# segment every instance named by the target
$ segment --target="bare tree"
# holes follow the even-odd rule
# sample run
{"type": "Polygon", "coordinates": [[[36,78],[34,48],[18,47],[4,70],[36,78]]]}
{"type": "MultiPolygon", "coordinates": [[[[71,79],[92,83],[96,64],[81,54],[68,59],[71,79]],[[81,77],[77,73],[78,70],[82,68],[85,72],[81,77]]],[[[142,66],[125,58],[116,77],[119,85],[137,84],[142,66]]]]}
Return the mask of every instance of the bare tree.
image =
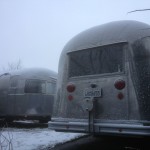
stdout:
{"type": "Polygon", "coordinates": [[[12,63],[8,63],[8,69],[11,70],[18,70],[22,68],[22,64],[20,59],[16,62],[12,63]]]}
{"type": "Polygon", "coordinates": [[[22,62],[19,58],[19,60],[15,62],[10,62],[12,63],[9,62],[7,67],[3,67],[3,71],[9,71],[18,70],[22,69],[22,62]]]}
{"type": "Polygon", "coordinates": [[[6,124],[3,129],[2,127],[0,130],[0,150],[13,150],[13,135],[9,128],[6,128],[9,126],[6,124]]]}

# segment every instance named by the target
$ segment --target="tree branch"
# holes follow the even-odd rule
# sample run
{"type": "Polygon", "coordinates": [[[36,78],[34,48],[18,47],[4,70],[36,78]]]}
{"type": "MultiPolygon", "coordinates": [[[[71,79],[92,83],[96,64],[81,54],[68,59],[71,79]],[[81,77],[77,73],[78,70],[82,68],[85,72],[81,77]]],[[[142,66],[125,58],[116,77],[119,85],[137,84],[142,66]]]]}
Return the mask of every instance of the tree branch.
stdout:
{"type": "Polygon", "coordinates": [[[150,9],[137,9],[139,10],[134,10],[127,13],[127,14],[130,13],[136,12],[139,11],[149,11],[150,9]]]}

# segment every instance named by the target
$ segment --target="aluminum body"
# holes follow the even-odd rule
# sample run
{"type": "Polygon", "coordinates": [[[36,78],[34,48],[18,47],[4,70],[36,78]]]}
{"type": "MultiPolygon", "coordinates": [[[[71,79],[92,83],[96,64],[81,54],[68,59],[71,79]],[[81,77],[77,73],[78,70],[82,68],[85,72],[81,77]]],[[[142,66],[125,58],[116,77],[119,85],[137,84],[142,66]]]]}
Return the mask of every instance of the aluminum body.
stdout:
{"type": "Polygon", "coordinates": [[[54,72],[50,70],[41,68],[31,68],[29,69],[22,69],[22,70],[5,73],[0,75],[0,117],[9,121],[16,120],[24,119],[39,120],[42,122],[50,121],[52,112],[55,93],[55,90],[57,78],[57,74],[54,72]]]}
{"type": "Polygon", "coordinates": [[[73,38],[67,43],[62,52],[59,63],[56,97],[54,104],[52,120],[49,123],[49,128],[57,131],[68,132],[77,132],[88,133],[98,135],[106,134],[117,135],[129,135],[150,136],[150,26],[141,22],[129,20],[117,21],[94,27],[82,32],[73,38]],[[125,82],[125,86],[121,89],[115,88],[115,82],[121,80],[125,82]],[[74,92],[68,92],[66,88],[68,84],[73,84],[75,88],[74,92]]]}

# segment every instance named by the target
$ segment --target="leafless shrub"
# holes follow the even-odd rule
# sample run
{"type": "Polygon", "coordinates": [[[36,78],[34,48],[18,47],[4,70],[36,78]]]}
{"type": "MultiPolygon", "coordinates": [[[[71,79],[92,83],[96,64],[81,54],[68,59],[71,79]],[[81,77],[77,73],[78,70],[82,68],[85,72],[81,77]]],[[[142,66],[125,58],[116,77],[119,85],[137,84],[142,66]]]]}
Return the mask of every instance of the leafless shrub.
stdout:
{"type": "Polygon", "coordinates": [[[22,62],[19,58],[19,60],[15,62],[10,62],[12,63],[9,62],[7,67],[2,67],[3,72],[6,71],[11,71],[18,70],[22,69],[22,62]]]}
{"type": "Polygon", "coordinates": [[[13,138],[12,132],[10,132],[8,128],[5,127],[7,126],[3,127],[0,131],[0,150],[13,150],[13,146],[12,142],[13,138]]]}

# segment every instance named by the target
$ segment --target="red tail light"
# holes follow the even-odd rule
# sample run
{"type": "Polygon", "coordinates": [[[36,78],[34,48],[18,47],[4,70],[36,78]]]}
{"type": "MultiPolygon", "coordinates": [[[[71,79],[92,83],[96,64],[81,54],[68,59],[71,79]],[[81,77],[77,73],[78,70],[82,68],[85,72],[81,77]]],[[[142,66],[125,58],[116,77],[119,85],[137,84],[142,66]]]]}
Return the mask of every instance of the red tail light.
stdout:
{"type": "Polygon", "coordinates": [[[75,90],[75,85],[73,83],[69,83],[66,88],[67,88],[67,91],[70,92],[74,92],[75,90]]]}
{"type": "Polygon", "coordinates": [[[120,79],[116,81],[114,85],[116,89],[121,90],[125,88],[125,81],[120,79]]]}
{"type": "Polygon", "coordinates": [[[117,98],[118,96],[118,99],[122,100],[124,97],[123,93],[119,92],[121,93],[118,93],[117,98]]]}
{"type": "Polygon", "coordinates": [[[71,95],[69,95],[68,98],[69,101],[72,101],[73,100],[73,96],[71,95]]]}

